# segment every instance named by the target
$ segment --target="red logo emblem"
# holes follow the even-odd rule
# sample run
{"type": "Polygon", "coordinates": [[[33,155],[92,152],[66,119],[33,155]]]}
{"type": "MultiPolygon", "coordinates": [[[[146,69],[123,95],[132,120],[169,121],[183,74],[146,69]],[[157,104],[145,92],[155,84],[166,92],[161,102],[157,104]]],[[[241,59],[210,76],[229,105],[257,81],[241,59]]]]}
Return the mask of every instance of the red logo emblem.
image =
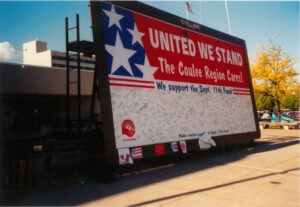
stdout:
{"type": "Polygon", "coordinates": [[[159,144],[155,145],[155,151],[156,155],[161,155],[165,154],[164,145],[162,144],[159,144]]]}
{"type": "Polygon", "coordinates": [[[126,154],[126,158],[124,158],[124,155],[121,155],[120,157],[123,161],[124,159],[126,163],[130,163],[129,162],[130,155],[128,154],[126,154]]]}
{"type": "Polygon", "coordinates": [[[130,137],[132,137],[135,133],[135,127],[134,123],[130,120],[125,120],[124,122],[123,120],[122,127],[122,134],[126,135],[130,137]]]}

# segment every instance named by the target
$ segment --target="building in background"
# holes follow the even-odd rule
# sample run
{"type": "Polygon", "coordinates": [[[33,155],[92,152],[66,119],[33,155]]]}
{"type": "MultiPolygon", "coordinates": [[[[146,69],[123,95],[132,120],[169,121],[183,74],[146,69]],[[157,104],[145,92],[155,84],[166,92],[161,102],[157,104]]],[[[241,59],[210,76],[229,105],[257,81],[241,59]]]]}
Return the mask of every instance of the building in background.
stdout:
{"type": "MultiPolygon", "coordinates": [[[[26,65],[30,65],[43,66],[59,68],[66,68],[66,53],[64,52],[57,51],[47,50],[47,42],[43,42],[36,39],[36,40],[29,42],[23,44],[23,64],[26,65]]],[[[84,70],[94,70],[95,62],[95,57],[89,57],[81,55],[80,58],[80,68],[84,70]]],[[[76,53],[70,53],[69,61],[70,69],[77,69],[77,62],[76,53]]]]}
{"type": "MultiPolygon", "coordinates": [[[[47,42],[42,42],[37,39],[23,44],[23,64],[8,63],[0,62],[0,127],[12,133],[33,131],[42,133],[41,129],[53,122],[57,122],[57,120],[66,120],[66,110],[67,106],[66,97],[66,53],[57,51],[47,50],[47,42]]],[[[94,74],[95,58],[91,55],[89,56],[80,54],[81,69],[80,78],[82,84],[80,86],[81,120],[90,120],[94,74]]],[[[78,79],[78,75],[77,70],[70,70],[69,76],[70,80],[70,100],[69,107],[71,120],[77,120],[78,116],[78,85],[73,83],[77,83],[78,79]]],[[[77,69],[77,53],[70,53],[69,61],[70,69],[77,69]]],[[[96,98],[94,114],[100,119],[100,103],[96,98]]]]}

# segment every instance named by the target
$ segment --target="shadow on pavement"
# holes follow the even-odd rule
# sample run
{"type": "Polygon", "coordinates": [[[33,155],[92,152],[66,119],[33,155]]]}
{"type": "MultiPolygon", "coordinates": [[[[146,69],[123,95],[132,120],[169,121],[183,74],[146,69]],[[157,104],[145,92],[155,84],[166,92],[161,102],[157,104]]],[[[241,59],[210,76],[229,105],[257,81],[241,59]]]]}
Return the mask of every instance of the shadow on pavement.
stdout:
{"type": "Polygon", "coordinates": [[[170,196],[160,198],[153,200],[143,202],[131,205],[132,206],[139,206],[146,205],[170,199],[177,198],[183,196],[189,195],[202,192],[224,187],[240,183],[247,182],[253,180],[262,178],[275,175],[278,174],[285,174],[289,172],[299,170],[300,168],[293,168],[295,169],[290,169],[282,172],[278,172],[270,173],[259,176],[257,176],[249,178],[223,184],[210,187],[196,190],[184,193],[177,194],[170,196]]]}
{"type": "MultiPolygon", "coordinates": [[[[264,138],[255,142],[251,145],[247,144],[233,145],[224,147],[216,148],[212,150],[179,157],[174,157],[171,159],[160,159],[159,162],[156,166],[160,166],[159,169],[142,173],[138,170],[144,170],[148,168],[147,165],[142,164],[132,169],[135,172],[120,178],[120,179],[112,183],[106,184],[97,183],[93,180],[89,180],[84,184],[79,184],[48,192],[42,192],[21,197],[17,197],[5,202],[1,202],[0,205],[20,205],[41,206],[45,205],[49,206],[58,205],[78,205],[96,200],[144,186],[170,179],[187,174],[236,161],[241,159],[249,155],[257,153],[261,153],[286,147],[297,144],[299,144],[299,138],[290,136],[291,137],[283,137],[276,139],[268,138],[264,138]]],[[[152,203],[177,197],[190,194],[206,191],[213,189],[227,186],[277,174],[279,174],[277,171],[264,175],[215,186],[185,193],[171,196],[136,204],[137,205],[151,204],[152,203]]],[[[281,173],[285,173],[298,169],[292,169],[281,173]]],[[[150,165],[152,168],[156,165],[150,165]]]]}

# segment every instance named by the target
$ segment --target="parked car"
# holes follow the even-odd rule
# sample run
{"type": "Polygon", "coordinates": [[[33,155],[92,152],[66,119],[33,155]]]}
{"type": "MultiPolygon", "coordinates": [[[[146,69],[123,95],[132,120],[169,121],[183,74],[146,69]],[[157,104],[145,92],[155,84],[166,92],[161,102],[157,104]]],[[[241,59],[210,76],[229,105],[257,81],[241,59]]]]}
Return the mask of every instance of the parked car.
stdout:
{"type": "Polygon", "coordinates": [[[262,112],[257,112],[258,117],[258,121],[262,121],[261,116],[262,118],[263,114],[262,112]]]}
{"type": "MultiPolygon", "coordinates": [[[[286,121],[291,122],[289,121],[293,121],[295,120],[291,117],[281,112],[281,116],[280,121],[286,121]]],[[[278,112],[273,112],[272,114],[271,121],[276,122],[278,121],[278,112]]]]}
{"type": "Polygon", "coordinates": [[[261,119],[263,121],[269,121],[267,122],[271,121],[271,113],[269,111],[265,111],[262,116],[261,119]]]}
{"type": "Polygon", "coordinates": [[[296,121],[300,121],[300,112],[298,111],[288,111],[290,112],[286,112],[286,115],[292,118],[296,121]]]}

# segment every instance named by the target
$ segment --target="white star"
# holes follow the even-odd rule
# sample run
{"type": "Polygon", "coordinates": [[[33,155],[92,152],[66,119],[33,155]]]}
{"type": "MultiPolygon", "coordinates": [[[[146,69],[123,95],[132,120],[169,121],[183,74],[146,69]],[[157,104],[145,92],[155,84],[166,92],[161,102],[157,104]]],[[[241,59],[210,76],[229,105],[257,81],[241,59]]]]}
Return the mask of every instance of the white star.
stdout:
{"type": "Polygon", "coordinates": [[[121,31],[122,29],[119,21],[125,16],[116,13],[114,6],[112,6],[111,11],[103,10],[108,17],[109,17],[109,23],[108,27],[110,27],[114,25],[116,25],[121,31]]]}
{"type": "Polygon", "coordinates": [[[138,31],[138,29],[135,23],[134,28],[133,30],[129,29],[127,29],[131,34],[133,37],[132,41],[132,45],[133,45],[137,42],[139,42],[142,47],[143,45],[141,39],[144,35],[144,33],[138,31]]]}
{"type": "Polygon", "coordinates": [[[146,55],[145,59],[145,63],[143,65],[139,64],[135,64],[137,68],[138,67],[143,73],[143,79],[148,80],[154,80],[153,75],[156,71],[158,68],[159,67],[154,67],[150,65],[148,59],[146,55]]]}
{"type": "Polygon", "coordinates": [[[127,70],[129,74],[133,76],[132,70],[130,66],[129,59],[132,55],[133,56],[136,52],[137,51],[124,48],[122,41],[120,37],[119,32],[117,32],[115,46],[107,45],[105,45],[105,49],[113,56],[113,61],[112,65],[111,74],[112,74],[118,70],[120,66],[122,66],[127,70]]]}

